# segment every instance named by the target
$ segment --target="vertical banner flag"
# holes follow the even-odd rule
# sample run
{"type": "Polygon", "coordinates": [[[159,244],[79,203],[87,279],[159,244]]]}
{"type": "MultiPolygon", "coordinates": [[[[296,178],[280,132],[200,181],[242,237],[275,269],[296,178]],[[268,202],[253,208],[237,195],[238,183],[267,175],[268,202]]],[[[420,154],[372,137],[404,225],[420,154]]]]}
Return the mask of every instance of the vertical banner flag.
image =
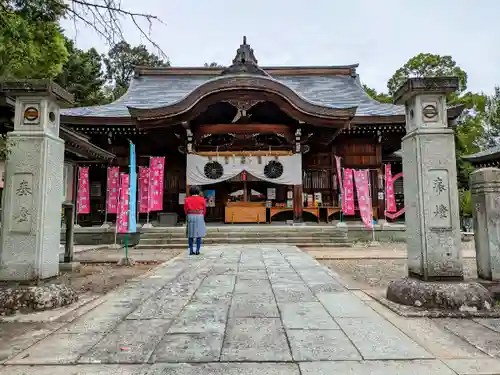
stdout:
{"type": "Polygon", "coordinates": [[[90,203],[89,180],[89,167],[80,167],[79,170],[78,186],[77,207],[77,214],[90,214],[90,203]]]}
{"type": "Polygon", "coordinates": [[[366,169],[362,170],[354,170],[354,178],[356,186],[360,215],[364,224],[367,228],[372,229],[373,227],[373,216],[371,195],[369,185],[369,170],[366,169]]]}
{"type": "Polygon", "coordinates": [[[395,196],[394,187],[394,183],[392,174],[391,165],[386,163],[385,168],[385,182],[386,212],[393,213],[397,211],[395,196]]]}
{"type": "Polygon", "coordinates": [[[135,233],[137,228],[136,227],[136,222],[137,214],[136,210],[137,200],[137,179],[136,162],[136,158],[135,145],[130,141],[130,155],[129,176],[130,180],[129,183],[129,227],[128,229],[130,233],[135,233]]]}
{"type": "Polygon", "coordinates": [[[354,189],[353,174],[353,170],[345,167],[344,172],[344,177],[343,186],[344,192],[342,202],[342,210],[344,215],[355,215],[354,198],[354,189]]]}
{"type": "Polygon", "coordinates": [[[149,186],[150,190],[150,211],[161,211],[163,208],[163,193],[165,157],[152,157],[150,160],[150,182],[149,186]]]}
{"type": "Polygon", "coordinates": [[[139,213],[149,213],[149,197],[150,169],[146,167],[139,167],[139,213]]]}
{"type": "Polygon", "coordinates": [[[129,174],[122,173],[120,177],[120,186],[119,205],[117,219],[117,229],[116,229],[118,233],[124,233],[128,232],[129,220],[129,174]]]}
{"type": "Polygon", "coordinates": [[[106,201],[107,209],[107,213],[116,214],[118,210],[119,190],[119,167],[109,167],[107,175],[107,197],[106,201]]]}

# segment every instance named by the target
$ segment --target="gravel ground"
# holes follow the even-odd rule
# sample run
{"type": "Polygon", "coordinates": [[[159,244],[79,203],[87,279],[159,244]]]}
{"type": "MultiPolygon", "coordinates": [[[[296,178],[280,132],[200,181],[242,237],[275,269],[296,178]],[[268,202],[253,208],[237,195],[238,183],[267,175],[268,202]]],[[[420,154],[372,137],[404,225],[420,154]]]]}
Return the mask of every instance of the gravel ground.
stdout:
{"type": "MultiPolygon", "coordinates": [[[[407,275],[407,263],[405,259],[355,259],[351,260],[319,260],[320,263],[339,273],[343,277],[355,283],[358,286],[363,289],[385,289],[390,282],[399,278],[407,275]]],[[[466,279],[477,278],[477,273],[476,263],[475,259],[464,259],[464,270],[466,279]]]]}

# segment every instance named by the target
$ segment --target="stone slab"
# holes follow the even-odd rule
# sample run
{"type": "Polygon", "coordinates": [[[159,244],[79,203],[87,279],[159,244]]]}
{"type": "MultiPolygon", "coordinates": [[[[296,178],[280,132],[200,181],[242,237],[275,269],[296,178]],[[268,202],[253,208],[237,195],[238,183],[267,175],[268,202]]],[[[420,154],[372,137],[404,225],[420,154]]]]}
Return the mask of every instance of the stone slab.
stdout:
{"type": "Polygon", "coordinates": [[[397,361],[346,361],[322,362],[300,363],[301,375],[331,375],[333,374],[366,375],[455,375],[456,374],[441,362],[436,360],[397,361]]]}
{"type": "Polygon", "coordinates": [[[156,348],[151,358],[151,362],[215,362],[219,361],[221,353],[224,333],[208,332],[206,333],[191,333],[185,334],[181,333],[171,334],[167,334],[162,340],[156,348]]]}
{"type": "Polygon", "coordinates": [[[475,347],[492,356],[500,356],[500,334],[497,332],[490,329],[471,320],[461,319],[442,319],[434,321],[440,326],[444,328],[456,335],[475,347]]]}
{"type": "Polygon", "coordinates": [[[146,375],[300,375],[298,365],[294,364],[276,363],[211,363],[207,364],[155,364],[146,375]]]}
{"type": "Polygon", "coordinates": [[[197,289],[190,302],[190,303],[207,304],[214,304],[226,302],[230,301],[233,295],[232,290],[227,290],[223,288],[213,288],[209,286],[205,287],[201,287],[197,289]]]}
{"type": "Polygon", "coordinates": [[[355,318],[335,318],[339,325],[360,352],[364,359],[376,360],[403,359],[423,359],[432,358],[434,357],[405,335],[386,320],[378,316],[373,317],[355,318]]]}
{"type": "Polygon", "coordinates": [[[452,359],[444,360],[444,363],[459,375],[485,375],[500,374],[500,360],[496,358],[483,358],[481,359],[452,359]]]}
{"type": "Polygon", "coordinates": [[[59,333],[77,334],[98,333],[108,333],[118,325],[120,321],[124,319],[130,312],[130,308],[126,307],[121,307],[109,306],[109,304],[102,304],[86,314],[81,316],[61,329],[59,333]]]}
{"type": "Polygon", "coordinates": [[[77,359],[94,346],[104,335],[100,333],[80,334],[61,334],[57,333],[50,336],[34,345],[6,362],[8,364],[24,364],[28,365],[45,364],[67,364],[76,363],[77,359]]]}
{"type": "Polygon", "coordinates": [[[244,279],[254,280],[261,279],[267,280],[268,278],[267,273],[265,269],[243,269],[245,270],[240,269],[238,273],[238,278],[243,280],[244,279]]]}
{"type": "Polygon", "coordinates": [[[159,319],[173,319],[182,311],[184,307],[189,301],[189,296],[173,296],[169,294],[159,294],[148,299],[142,303],[131,313],[127,317],[127,319],[136,320],[159,319]]]}
{"type": "Polygon", "coordinates": [[[288,330],[287,333],[292,352],[293,359],[296,361],[325,361],[348,360],[360,360],[362,359],[357,349],[353,345],[345,334],[340,330],[288,330]]]}
{"type": "Polygon", "coordinates": [[[320,302],[299,302],[297,303],[281,303],[279,306],[284,327],[287,329],[340,329],[338,325],[328,313],[320,302]]]}
{"type": "Polygon", "coordinates": [[[319,300],[312,294],[311,290],[304,285],[298,285],[292,284],[287,286],[283,285],[278,285],[280,286],[273,285],[273,289],[275,297],[278,303],[303,302],[315,302],[319,300]]]}
{"type": "Polygon", "coordinates": [[[112,332],[105,337],[94,347],[88,352],[80,358],[79,363],[105,363],[109,364],[116,363],[143,363],[148,360],[154,349],[168,329],[172,320],[148,320],[146,321],[124,321],[112,332]]]}
{"type": "Polygon", "coordinates": [[[207,304],[191,303],[186,306],[182,312],[169,329],[169,333],[185,333],[224,332],[227,320],[229,305],[228,303],[207,304]]]}
{"type": "Polygon", "coordinates": [[[230,310],[230,317],[237,318],[257,318],[272,317],[279,318],[280,316],[276,302],[273,296],[268,294],[238,294],[233,297],[230,310]]]}
{"type": "Polygon", "coordinates": [[[352,318],[361,317],[370,317],[378,315],[370,307],[350,292],[341,292],[339,293],[321,293],[317,294],[318,298],[330,315],[335,318],[348,317],[352,318]]]}
{"type": "Polygon", "coordinates": [[[270,284],[269,280],[256,280],[238,279],[235,286],[234,291],[235,294],[251,294],[256,292],[254,291],[259,291],[259,293],[266,294],[272,294],[271,284],[270,284]]]}
{"type": "Polygon", "coordinates": [[[284,331],[280,319],[276,318],[240,318],[238,319],[231,319],[228,323],[227,330],[221,357],[221,361],[289,361],[292,359],[284,331]]]}
{"type": "Polygon", "coordinates": [[[62,365],[52,366],[9,366],[2,368],[0,366],[0,375],[82,375],[144,375],[147,370],[145,366],[141,365],[74,365],[70,366],[62,365]]]}

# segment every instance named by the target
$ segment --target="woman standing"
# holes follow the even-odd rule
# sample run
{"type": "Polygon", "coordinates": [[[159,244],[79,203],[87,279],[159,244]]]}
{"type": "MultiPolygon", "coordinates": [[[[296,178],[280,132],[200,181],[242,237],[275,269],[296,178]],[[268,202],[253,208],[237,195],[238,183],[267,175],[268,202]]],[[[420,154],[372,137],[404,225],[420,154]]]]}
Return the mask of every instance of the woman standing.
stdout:
{"type": "Polygon", "coordinates": [[[202,239],[206,234],[206,229],[204,217],[206,213],[206,200],[200,195],[201,191],[198,186],[190,186],[189,197],[185,198],[184,208],[186,216],[186,234],[188,238],[189,250],[189,255],[199,255],[201,246],[202,239]],[[193,251],[193,247],[195,238],[196,240],[196,251],[193,251]]]}

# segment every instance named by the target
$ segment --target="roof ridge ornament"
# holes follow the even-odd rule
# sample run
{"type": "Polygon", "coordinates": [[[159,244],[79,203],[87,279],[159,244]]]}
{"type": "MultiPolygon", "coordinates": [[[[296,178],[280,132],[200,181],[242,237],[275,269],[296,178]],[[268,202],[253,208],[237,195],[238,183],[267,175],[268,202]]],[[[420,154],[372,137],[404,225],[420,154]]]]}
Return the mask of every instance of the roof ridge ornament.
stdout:
{"type": "Polygon", "coordinates": [[[221,75],[236,74],[252,74],[259,75],[268,76],[270,75],[258,66],[258,62],[255,56],[254,51],[251,47],[247,42],[246,36],[243,36],[243,42],[237,50],[236,55],[232,62],[232,65],[224,69],[221,73],[221,75]]]}

